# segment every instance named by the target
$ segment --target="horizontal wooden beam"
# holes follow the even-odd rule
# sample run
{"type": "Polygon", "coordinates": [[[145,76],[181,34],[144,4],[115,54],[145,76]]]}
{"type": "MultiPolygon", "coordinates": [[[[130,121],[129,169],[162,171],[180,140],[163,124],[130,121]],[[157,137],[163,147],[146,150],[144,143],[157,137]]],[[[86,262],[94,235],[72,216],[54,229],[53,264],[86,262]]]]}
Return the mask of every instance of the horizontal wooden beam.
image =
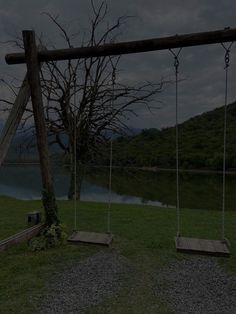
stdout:
{"type": "MultiPolygon", "coordinates": [[[[145,52],[151,51],[171,49],[183,47],[188,47],[202,45],[221,43],[235,41],[236,39],[236,28],[233,29],[228,28],[221,30],[213,31],[172,36],[168,37],[150,39],[126,42],[115,43],[92,47],[85,47],[64,49],[52,50],[43,50],[38,52],[38,57],[40,62],[55,61],[70,59],[74,59],[96,57],[129,54],[145,52]]],[[[11,54],[7,54],[5,58],[8,64],[21,64],[26,62],[24,53],[13,53],[11,54]]]]}

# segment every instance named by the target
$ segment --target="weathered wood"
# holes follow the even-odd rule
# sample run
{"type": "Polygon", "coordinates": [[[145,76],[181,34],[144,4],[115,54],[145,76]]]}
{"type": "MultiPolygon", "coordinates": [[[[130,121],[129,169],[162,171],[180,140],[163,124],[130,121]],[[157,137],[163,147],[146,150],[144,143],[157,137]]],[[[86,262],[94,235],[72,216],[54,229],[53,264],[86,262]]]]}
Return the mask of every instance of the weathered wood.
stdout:
{"type": "Polygon", "coordinates": [[[111,234],[107,233],[102,233],[88,232],[80,231],[76,231],[68,238],[68,242],[75,244],[82,243],[90,244],[101,245],[109,246],[111,243],[113,239],[113,237],[111,234]]]}
{"type": "Polygon", "coordinates": [[[35,38],[35,33],[32,31],[23,31],[23,38],[24,42],[25,54],[27,58],[27,62],[28,80],[30,85],[32,105],[36,131],[37,141],[42,179],[43,191],[43,197],[45,213],[46,223],[49,224],[56,223],[58,222],[55,198],[52,179],[48,147],[47,132],[45,121],[43,103],[41,87],[40,82],[40,68],[38,60],[38,56],[35,38]]]}
{"type": "Polygon", "coordinates": [[[39,224],[24,230],[12,236],[1,241],[0,242],[0,252],[5,250],[22,242],[29,240],[35,236],[39,234],[39,232],[43,229],[44,225],[45,224],[39,224]]]}
{"type": "Polygon", "coordinates": [[[37,51],[34,32],[30,31],[23,31],[23,37],[25,49],[25,53],[27,57],[27,66],[29,83],[31,92],[31,96],[34,118],[37,138],[37,142],[41,167],[42,178],[43,184],[43,188],[48,189],[48,187],[52,185],[52,177],[50,172],[49,159],[48,147],[47,142],[47,133],[44,114],[42,94],[40,82],[40,77],[37,51]]]}
{"type": "MultiPolygon", "coordinates": [[[[136,53],[152,51],[194,46],[212,44],[228,42],[236,40],[236,29],[225,28],[227,29],[206,32],[185,34],[183,35],[178,35],[167,37],[142,40],[109,44],[107,44],[95,47],[85,47],[51,50],[45,50],[39,51],[38,56],[40,62],[54,61],[72,59],[95,57],[114,55],[118,55],[136,53]]],[[[13,53],[6,55],[5,59],[8,64],[20,64],[26,62],[25,53],[13,53]]]]}
{"type": "Polygon", "coordinates": [[[18,94],[16,98],[11,111],[8,117],[0,136],[0,165],[1,165],[5,158],[9,149],[12,140],[14,136],[22,118],[24,112],[30,96],[30,87],[28,83],[27,74],[26,75],[21,86],[18,94]]]}
{"type": "Polygon", "coordinates": [[[230,252],[229,247],[227,241],[219,240],[214,240],[200,239],[194,238],[180,237],[176,237],[175,239],[176,249],[178,252],[196,254],[208,255],[217,256],[228,257],[230,256],[230,252]]]}

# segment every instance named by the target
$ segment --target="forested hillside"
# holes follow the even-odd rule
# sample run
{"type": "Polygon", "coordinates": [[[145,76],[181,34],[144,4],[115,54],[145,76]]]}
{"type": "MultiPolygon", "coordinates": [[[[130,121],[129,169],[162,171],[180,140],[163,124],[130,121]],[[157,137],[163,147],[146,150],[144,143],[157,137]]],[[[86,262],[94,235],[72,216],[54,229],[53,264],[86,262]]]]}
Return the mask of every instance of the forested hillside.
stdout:
{"type": "MultiPolygon", "coordinates": [[[[222,169],[223,139],[223,131],[224,109],[225,108],[221,107],[214,110],[195,117],[179,125],[179,147],[180,167],[188,169],[222,169]]],[[[175,167],[175,128],[171,127],[160,130],[156,129],[148,129],[144,130],[138,135],[126,137],[120,137],[114,141],[114,156],[113,154],[114,165],[125,166],[152,167],[171,168],[175,167]]],[[[228,106],[227,111],[227,168],[236,168],[236,101],[228,106]]]]}
{"type": "MultiPolygon", "coordinates": [[[[192,118],[179,125],[179,162],[181,168],[190,169],[204,169],[221,170],[223,157],[223,131],[224,109],[225,108],[221,107],[192,118]]],[[[120,166],[148,167],[171,168],[175,168],[175,127],[169,127],[161,130],[155,129],[146,129],[135,135],[116,138],[113,143],[113,166],[120,166]]],[[[227,111],[227,169],[236,169],[236,101],[228,106],[227,111]]],[[[33,159],[37,158],[37,150],[35,146],[28,151],[23,144],[21,150],[21,146],[24,142],[21,137],[16,137],[12,145],[7,159],[33,159]]],[[[95,156],[88,157],[88,163],[104,165],[109,165],[109,145],[100,149],[102,153],[95,156]]],[[[59,148],[55,146],[50,148],[52,154],[62,154],[59,148]]]]}

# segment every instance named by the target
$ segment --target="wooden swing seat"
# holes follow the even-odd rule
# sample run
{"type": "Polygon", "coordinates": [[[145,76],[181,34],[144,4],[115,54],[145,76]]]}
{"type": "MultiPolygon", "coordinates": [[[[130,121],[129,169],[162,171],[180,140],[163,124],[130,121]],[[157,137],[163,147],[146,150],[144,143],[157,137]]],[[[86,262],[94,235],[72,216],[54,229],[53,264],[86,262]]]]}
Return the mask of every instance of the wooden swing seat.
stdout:
{"type": "Polygon", "coordinates": [[[221,257],[228,257],[230,256],[229,243],[225,240],[215,240],[201,239],[178,236],[179,237],[175,237],[175,241],[177,253],[178,252],[194,254],[209,255],[221,257]]]}
{"type": "Polygon", "coordinates": [[[91,244],[108,246],[112,243],[113,237],[113,235],[108,233],[98,233],[92,232],[78,231],[74,231],[70,237],[68,238],[68,242],[75,244],[83,243],[87,244],[91,244]]]}

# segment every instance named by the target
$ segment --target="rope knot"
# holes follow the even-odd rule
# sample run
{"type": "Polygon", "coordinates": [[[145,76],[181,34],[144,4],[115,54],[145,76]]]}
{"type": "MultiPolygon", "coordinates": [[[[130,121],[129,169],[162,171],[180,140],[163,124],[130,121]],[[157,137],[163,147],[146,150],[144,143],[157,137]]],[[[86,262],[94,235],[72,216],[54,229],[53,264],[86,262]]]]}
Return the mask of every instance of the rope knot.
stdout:
{"type": "Polygon", "coordinates": [[[169,49],[169,50],[174,57],[174,64],[176,76],[178,75],[179,71],[178,72],[179,66],[179,58],[178,58],[180,53],[182,49],[183,48],[179,48],[178,52],[176,53],[171,49],[169,49]]]}
{"type": "Polygon", "coordinates": [[[231,42],[228,46],[227,48],[226,45],[223,43],[221,43],[221,46],[224,48],[225,52],[225,59],[224,57],[225,61],[225,69],[229,69],[228,68],[230,64],[230,50],[234,42],[231,42]]]}
{"type": "Polygon", "coordinates": [[[179,65],[179,63],[178,56],[175,56],[175,58],[174,65],[176,73],[180,72],[178,71],[179,65]]]}
{"type": "Polygon", "coordinates": [[[114,70],[112,73],[112,83],[114,86],[116,79],[116,74],[114,70]]]}
{"type": "Polygon", "coordinates": [[[230,59],[230,49],[227,49],[225,55],[225,69],[229,67],[230,59]]]}

